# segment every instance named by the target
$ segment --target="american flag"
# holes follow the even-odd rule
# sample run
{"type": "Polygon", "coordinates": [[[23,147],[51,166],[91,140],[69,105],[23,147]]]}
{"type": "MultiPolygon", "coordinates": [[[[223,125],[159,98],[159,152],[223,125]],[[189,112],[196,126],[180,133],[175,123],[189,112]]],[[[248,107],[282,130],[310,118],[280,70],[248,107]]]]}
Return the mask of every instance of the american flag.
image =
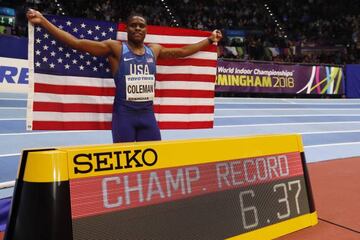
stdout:
{"type": "MultiPolygon", "coordinates": [[[[72,49],[57,41],[42,27],[29,25],[29,80],[30,90],[28,95],[27,130],[92,130],[111,129],[112,108],[115,86],[107,58],[93,56],[89,54],[72,49]]],[[[213,127],[214,107],[214,92],[217,57],[217,46],[213,45],[187,58],[170,60],[158,60],[157,65],[156,88],[154,104],[154,108],[157,120],[161,129],[178,129],[209,128],[213,127]]],[[[125,25],[108,22],[48,15],[47,19],[55,25],[79,38],[90,39],[98,41],[108,39],[127,40],[125,25]]],[[[152,26],[148,26],[148,33],[144,43],[158,43],[166,47],[178,47],[197,42],[209,36],[209,32],[188,29],[152,26]]]]}

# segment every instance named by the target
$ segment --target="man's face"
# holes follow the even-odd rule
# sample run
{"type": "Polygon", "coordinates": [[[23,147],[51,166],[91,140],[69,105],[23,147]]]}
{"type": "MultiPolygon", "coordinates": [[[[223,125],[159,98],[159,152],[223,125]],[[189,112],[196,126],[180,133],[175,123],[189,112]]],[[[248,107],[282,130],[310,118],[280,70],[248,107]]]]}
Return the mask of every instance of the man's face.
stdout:
{"type": "Polygon", "coordinates": [[[144,40],[147,32],[147,24],[144,18],[139,16],[133,16],[129,21],[127,27],[128,40],[129,42],[138,43],[143,43],[144,40]]]}

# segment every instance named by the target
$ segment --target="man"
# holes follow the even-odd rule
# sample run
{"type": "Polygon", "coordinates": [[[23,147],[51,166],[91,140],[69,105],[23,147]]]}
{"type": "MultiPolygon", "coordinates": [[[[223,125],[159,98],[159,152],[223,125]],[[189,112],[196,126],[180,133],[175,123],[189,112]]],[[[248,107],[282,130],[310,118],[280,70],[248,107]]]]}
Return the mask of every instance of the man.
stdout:
{"type": "Polygon", "coordinates": [[[147,31],[147,23],[144,17],[140,15],[131,15],[128,19],[126,29],[129,41],[121,43],[116,40],[95,41],[84,39],[79,39],[68,33],[58,28],[46,19],[40,12],[30,9],[27,13],[27,17],[30,23],[41,26],[47,30],[55,38],[72,48],[80,51],[87,52],[95,56],[103,56],[108,58],[110,64],[116,87],[116,91],[113,108],[112,123],[112,130],[113,142],[127,142],[138,141],[161,140],[160,131],[156,121],[153,109],[153,103],[155,88],[156,60],[174,58],[185,57],[193,54],[213,43],[219,41],[222,37],[221,31],[214,30],[208,38],[197,43],[188,45],[180,48],[167,48],[157,44],[144,45],[144,41],[147,31]]]}

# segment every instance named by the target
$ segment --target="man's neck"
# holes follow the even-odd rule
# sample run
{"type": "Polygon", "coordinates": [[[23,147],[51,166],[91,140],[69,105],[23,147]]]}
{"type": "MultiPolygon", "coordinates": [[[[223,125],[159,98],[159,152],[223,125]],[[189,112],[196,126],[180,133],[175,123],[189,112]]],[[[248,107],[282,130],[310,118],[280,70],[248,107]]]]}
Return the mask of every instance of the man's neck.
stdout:
{"type": "Polygon", "coordinates": [[[144,48],[144,44],[143,42],[141,43],[136,43],[128,41],[128,43],[127,43],[129,48],[131,49],[133,53],[140,55],[144,54],[145,50],[144,48]]]}

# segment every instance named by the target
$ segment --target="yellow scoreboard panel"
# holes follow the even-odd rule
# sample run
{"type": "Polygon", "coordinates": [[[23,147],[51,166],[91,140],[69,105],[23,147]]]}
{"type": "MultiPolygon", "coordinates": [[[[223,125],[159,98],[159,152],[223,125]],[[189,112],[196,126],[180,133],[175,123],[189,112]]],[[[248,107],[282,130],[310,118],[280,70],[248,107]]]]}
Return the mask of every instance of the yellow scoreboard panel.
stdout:
{"type": "Polygon", "coordinates": [[[311,188],[307,172],[301,139],[300,135],[271,135],[253,137],[149,142],[88,146],[64,147],[24,151],[16,185],[10,221],[4,239],[67,239],[81,240],[102,239],[106,240],[125,239],[246,239],[257,240],[272,239],[317,224],[317,217],[312,198],[311,188]]]}

